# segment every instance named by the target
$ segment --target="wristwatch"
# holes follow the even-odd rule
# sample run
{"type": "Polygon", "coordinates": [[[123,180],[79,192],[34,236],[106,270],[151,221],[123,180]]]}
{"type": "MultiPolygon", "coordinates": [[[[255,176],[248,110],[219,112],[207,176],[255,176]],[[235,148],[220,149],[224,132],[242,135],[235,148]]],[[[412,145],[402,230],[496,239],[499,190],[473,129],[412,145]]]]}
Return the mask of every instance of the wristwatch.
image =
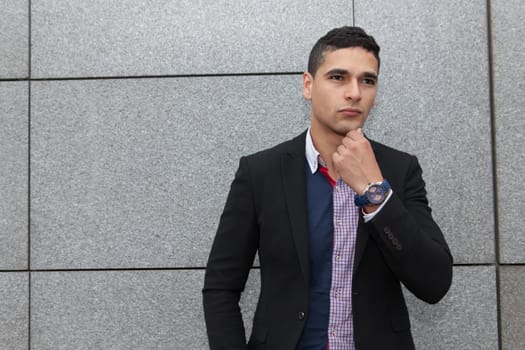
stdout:
{"type": "Polygon", "coordinates": [[[371,183],[367,186],[363,195],[356,194],[354,198],[354,202],[356,206],[361,207],[368,205],[379,205],[383,203],[387,197],[389,192],[391,188],[390,185],[386,179],[381,182],[371,183]]]}

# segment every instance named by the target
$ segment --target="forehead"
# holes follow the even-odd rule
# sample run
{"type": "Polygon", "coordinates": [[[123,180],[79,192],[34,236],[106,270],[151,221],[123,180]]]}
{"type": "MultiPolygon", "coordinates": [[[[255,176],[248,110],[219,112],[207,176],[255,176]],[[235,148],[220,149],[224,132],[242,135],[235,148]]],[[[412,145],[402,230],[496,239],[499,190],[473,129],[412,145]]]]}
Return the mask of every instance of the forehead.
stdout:
{"type": "Polygon", "coordinates": [[[344,69],[354,73],[361,72],[369,72],[378,73],[378,62],[374,54],[361,47],[352,47],[348,48],[344,48],[331,51],[326,51],[323,55],[323,63],[319,66],[318,71],[326,72],[335,69],[344,69]]]}

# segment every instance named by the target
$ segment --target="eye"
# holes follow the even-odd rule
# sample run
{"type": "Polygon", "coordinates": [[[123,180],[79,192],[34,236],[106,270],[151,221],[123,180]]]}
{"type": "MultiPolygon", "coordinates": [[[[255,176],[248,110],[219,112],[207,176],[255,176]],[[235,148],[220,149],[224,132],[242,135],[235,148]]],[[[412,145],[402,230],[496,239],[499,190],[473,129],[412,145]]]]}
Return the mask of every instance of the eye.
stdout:
{"type": "Polygon", "coordinates": [[[376,84],[376,80],[372,78],[365,78],[361,81],[365,84],[368,85],[374,85],[376,84]]]}
{"type": "Polygon", "coordinates": [[[335,75],[330,75],[329,78],[331,80],[341,81],[344,80],[344,76],[343,75],[333,74],[335,75]]]}

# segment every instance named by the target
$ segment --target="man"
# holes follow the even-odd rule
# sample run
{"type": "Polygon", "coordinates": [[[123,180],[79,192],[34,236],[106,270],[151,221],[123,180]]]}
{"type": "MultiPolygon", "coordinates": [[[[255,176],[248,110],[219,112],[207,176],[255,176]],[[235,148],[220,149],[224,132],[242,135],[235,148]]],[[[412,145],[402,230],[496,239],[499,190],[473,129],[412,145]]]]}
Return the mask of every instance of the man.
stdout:
{"type": "Polygon", "coordinates": [[[373,38],[357,27],[341,27],[329,32],[315,44],[310,55],[307,72],[303,73],[303,95],[311,104],[311,124],[308,130],[294,139],[267,150],[242,158],[222,214],[207,266],[203,292],[206,325],[211,349],[269,349],[273,350],[312,349],[324,350],[355,349],[359,350],[414,349],[407,310],[401,288],[401,283],[417,297],[429,303],[437,303],[448,292],[452,277],[452,257],[441,231],[432,218],[418,161],[415,157],[367,139],[361,130],[375,101],[379,68],[379,47],[373,38]],[[256,253],[259,255],[261,287],[251,335],[247,344],[238,302],[256,253]]]}

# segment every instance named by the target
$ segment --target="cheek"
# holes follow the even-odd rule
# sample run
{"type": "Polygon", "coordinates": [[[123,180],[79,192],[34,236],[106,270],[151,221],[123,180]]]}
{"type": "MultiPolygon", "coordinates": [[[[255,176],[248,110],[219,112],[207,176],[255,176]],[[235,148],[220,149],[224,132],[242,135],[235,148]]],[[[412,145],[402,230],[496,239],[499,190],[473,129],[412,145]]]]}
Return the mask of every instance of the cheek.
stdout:
{"type": "Polygon", "coordinates": [[[329,110],[330,108],[330,104],[325,97],[318,99],[316,106],[316,109],[319,111],[323,111],[325,112],[329,110]]]}

